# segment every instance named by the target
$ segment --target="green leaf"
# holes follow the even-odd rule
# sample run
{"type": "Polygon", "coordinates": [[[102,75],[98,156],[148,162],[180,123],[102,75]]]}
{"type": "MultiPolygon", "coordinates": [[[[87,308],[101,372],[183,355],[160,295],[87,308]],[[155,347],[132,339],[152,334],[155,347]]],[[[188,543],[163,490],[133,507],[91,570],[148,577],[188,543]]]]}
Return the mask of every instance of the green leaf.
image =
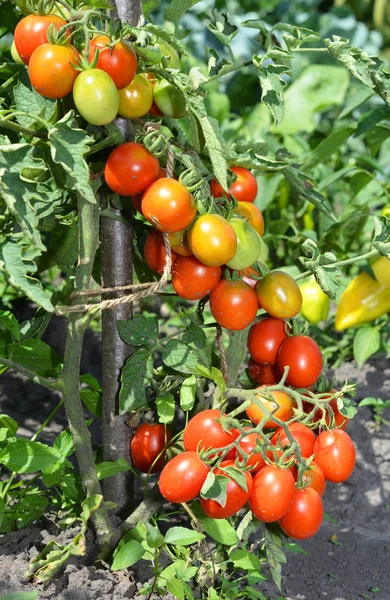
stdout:
{"type": "Polygon", "coordinates": [[[226,392],[226,383],[224,379],[223,375],[221,371],[215,367],[209,369],[203,365],[199,364],[198,363],[195,373],[200,376],[209,378],[216,384],[220,391],[222,395],[226,392]]]}
{"type": "Polygon", "coordinates": [[[350,115],[353,111],[364,103],[373,96],[373,91],[363,86],[359,85],[354,88],[355,92],[351,89],[348,90],[348,94],[346,104],[341,112],[338,117],[340,120],[350,115]]]}
{"type": "Polygon", "coordinates": [[[232,525],[225,519],[220,519],[216,520],[206,516],[201,509],[199,502],[194,502],[192,505],[192,509],[196,517],[200,520],[205,531],[211,538],[224,545],[231,546],[237,543],[238,540],[236,532],[232,525]]]}
{"type": "Polygon", "coordinates": [[[169,580],[167,580],[166,585],[167,590],[176,598],[179,600],[185,600],[185,594],[184,587],[180,580],[175,577],[173,577],[169,580]]]}
{"type": "Polygon", "coordinates": [[[358,367],[362,367],[369,357],[376,353],[380,348],[381,342],[381,338],[379,329],[375,327],[370,327],[368,326],[359,328],[354,338],[353,347],[354,357],[357,363],[358,367]]]}
{"type": "Polygon", "coordinates": [[[248,551],[241,549],[233,550],[229,557],[229,561],[232,562],[235,567],[239,569],[243,569],[247,571],[255,570],[259,572],[261,571],[261,563],[258,557],[252,553],[248,551]]]}
{"type": "Polygon", "coordinates": [[[306,159],[302,169],[309,169],[319,164],[339,149],[341,145],[345,143],[352,135],[356,130],[356,125],[354,124],[333,132],[318,145],[310,154],[306,159]]]}
{"type": "Polygon", "coordinates": [[[17,340],[20,340],[20,335],[19,324],[15,316],[9,311],[0,311],[0,325],[12,333],[13,337],[17,340]]]}
{"type": "Polygon", "coordinates": [[[19,426],[16,420],[15,420],[8,415],[6,414],[0,414],[0,427],[3,428],[7,429],[10,433],[11,437],[15,435],[17,431],[19,426]]]}
{"type": "Polygon", "coordinates": [[[203,485],[200,493],[202,498],[212,499],[219,503],[222,507],[226,507],[227,493],[227,486],[229,482],[229,478],[221,475],[214,475],[213,473],[209,473],[203,485]]]}
{"type": "Polygon", "coordinates": [[[221,139],[220,129],[218,121],[208,116],[202,116],[199,120],[205,140],[207,148],[211,161],[214,174],[218,181],[225,190],[228,190],[227,175],[227,164],[225,156],[223,142],[221,139]]]}
{"type": "Polygon", "coordinates": [[[74,451],[73,439],[71,434],[69,430],[63,430],[57,437],[54,442],[53,446],[60,454],[64,458],[70,456],[74,451]]]}
{"type": "Polygon", "coordinates": [[[264,532],[265,541],[266,555],[271,574],[277,588],[281,591],[281,565],[286,563],[287,560],[283,551],[282,539],[278,525],[272,524],[266,524],[264,532]]]}
{"type": "Polygon", "coordinates": [[[164,586],[166,580],[170,580],[174,575],[181,581],[189,581],[196,575],[198,571],[198,567],[188,567],[186,561],[178,559],[169,565],[160,573],[159,578],[164,581],[164,586]]]}
{"type": "Polygon", "coordinates": [[[153,363],[151,354],[147,349],[142,349],[133,354],[126,362],[121,374],[121,386],[119,398],[120,406],[120,413],[130,412],[138,408],[142,408],[147,406],[146,390],[149,386],[153,373],[153,363]]]}
{"type": "Polygon", "coordinates": [[[51,487],[60,483],[63,477],[65,470],[65,461],[66,460],[62,459],[47,467],[42,470],[42,478],[43,482],[46,487],[51,487]]]}
{"type": "MultiPolygon", "coordinates": [[[[36,373],[45,377],[57,377],[62,366],[60,358],[52,348],[41,340],[36,338],[30,338],[17,343],[9,344],[7,348],[7,352],[2,353],[4,357],[12,359],[16,363],[25,367],[36,373]]],[[[0,356],[2,354],[0,348],[0,356]]]]}
{"type": "Polygon", "coordinates": [[[157,396],[156,401],[157,412],[159,417],[159,422],[167,424],[172,423],[175,413],[175,397],[170,393],[168,393],[163,396],[157,396]]]}
{"type": "Polygon", "coordinates": [[[100,463],[96,465],[96,469],[99,480],[105,479],[112,476],[122,472],[128,471],[131,468],[127,461],[123,458],[119,458],[118,460],[112,462],[110,461],[100,463]]]}
{"type": "Polygon", "coordinates": [[[237,468],[233,467],[221,467],[221,471],[225,473],[233,480],[237,483],[237,485],[246,492],[248,491],[246,479],[244,473],[237,468]]]}
{"type": "Polygon", "coordinates": [[[167,366],[179,371],[186,373],[192,372],[195,370],[199,360],[193,350],[186,344],[179,340],[173,339],[166,344],[162,356],[162,360],[167,366]]]}
{"type": "Polygon", "coordinates": [[[268,54],[261,56],[253,56],[253,63],[256,68],[259,78],[262,91],[261,99],[269,110],[276,126],[282,121],[285,113],[283,92],[287,82],[281,77],[284,75],[291,75],[291,67],[280,64],[270,63],[264,66],[265,60],[269,60],[268,54]]]}
{"type": "Polygon", "coordinates": [[[177,26],[180,20],[187,10],[199,2],[199,0],[172,0],[165,9],[164,14],[165,19],[172,22],[177,26]]]}
{"type": "Polygon", "coordinates": [[[146,537],[146,541],[150,548],[157,548],[162,547],[165,543],[164,536],[160,532],[158,528],[154,526],[147,522],[146,523],[147,534],[146,537]]]}
{"type": "Polygon", "coordinates": [[[188,528],[177,526],[178,527],[173,527],[168,530],[165,536],[165,543],[175,545],[185,546],[193,544],[199,541],[205,537],[203,534],[188,528]]]}
{"type": "Polygon", "coordinates": [[[207,338],[205,333],[202,328],[194,326],[190,326],[185,332],[182,338],[182,341],[190,346],[192,346],[196,349],[200,350],[204,348],[207,342],[207,338]]]}
{"type": "Polygon", "coordinates": [[[0,600],[35,600],[38,596],[38,590],[33,590],[35,591],[27,592],[12,592],[4,595],[0,597],[0,600]]]}
{"type": "Polygon", "coordinates": [[[161,0],[142,0],[142,10],[145,16],[150,20],[151,16],[152,11],[159,7],[161,3],[161,0]]]}
{"type": "Polygon", "coordinates": [[[223,46],[229,47],[232,41],[238,32],[238,28],[235,24],[232,18],[227,11],[221,11],[221,14],[214,10],[215,23],[211,23],[207,26],[209,30],[217,39],[223,46]]]}
{"type": "Polygon", "coordinates": [[[57,101],[52,99],[46,98],[34,90],[30,82],[27,69],[20,69],[19,80],[14,87],[13,91],[16,109],[25,113],[24,115],[17,115],[16,120],[22,125],[29,128],[42,129],[42,125],[33,117],[36,116],[48,121],[52,120],[57,112],[57,101]]]}
{"type": "Polygon", "coordinates": [[[132,319],[126,320],[118,320],[117,323],[118,331],[121,338],[128,345],[140,346],[150,341],[156,341],[158,337],[158,322],[156,318],[149,316],[135,315],[132,319]]]}
{"type": "Polygon", "coordinates": [[[195,403],[196,397],[197,386],[196,377],[192,375],[186,378],[182,383],[180,390],[180,406],[183,411],[191,411],[195,403]]]}
{"type": "Polygon", "coordinates": [[[321,193],[315,191],[313,182],[306,174],[290,166],[283,169],[283,173],[290,186],[292,191],[310,202],[325,215],[334,221],[337,221],[329,202],[321,193]]]}
{"type": "Polygon", "coordinates": [[[86,383],[90,388],[81,388],[80,393],[81,399],[84,404],[93,415],[101,419],[102,417],[102,391],[99,383],[93,376],[89,374],[85,374],[80,377],[80,383],[86,383]]]}
{"type": "Polygon", "coordinates": [[[21,438],[9,441],[7,445],[0,453],[0,463],[12,471],[19,473],[32,473],[43,469],[51,465],[60,459],[61,455],[55,449],[40,443],[21,438]]]}

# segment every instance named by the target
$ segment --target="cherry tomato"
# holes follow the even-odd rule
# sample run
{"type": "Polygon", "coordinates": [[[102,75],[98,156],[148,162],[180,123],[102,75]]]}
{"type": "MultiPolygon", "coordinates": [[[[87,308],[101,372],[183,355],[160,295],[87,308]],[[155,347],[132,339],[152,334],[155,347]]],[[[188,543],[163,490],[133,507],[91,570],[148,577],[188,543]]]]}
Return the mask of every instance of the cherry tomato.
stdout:
{"type": "MultiPolygon", "coordinates": [[[[132,197],[132,202],[135,209],[141,214],[142,214],[142,200],[143,192],[132,197]]],[[[159,179],[167,177],[166,169],[160,166],[156,179],[159,179]]],[[[175,175],[173,178],[176,179],[175,175]]],[[[172,248],[172,243],[171,246],[172,248]]]]}
{"type": "MultiPolygon", "coordinates": [[[[166,261],[166,252],[163,237],[161,233],[155,230],[151,230],[147,236],[144,247],[144,257],[147,264],[151,269],[157,273],[161,274],[163,273],[166,261]]],[[[171,251],[172,262],[176,261],[177,255],[171,251]]]]}
{"type": "MultiPolygon", "coordinates": [[[[315,440],[315,435],[311,429],[301,423],[295,422],[287,426],[292,436],[299,446],[301,453],[304,458],[309,458],[313,453],[313,448],[315,440]]],[[[272,446],[279,446],[283,448],[290,446],[290,442],[284,430],[280,427],[274,434],[271,439],[272,446]]],[[[283,451],[278,449],[275,453],[279,459],[282,455],[283,451]]],[[[271,458],[273,458],[274,451],[270,451],[271,458]]]]}
{"type": "MultiPolygon", "coordinates": [[[[312,461],[309,469],[305,470],[303,474],[303,483],[310,487],[314,489],[318,492],[320,496],[323,496],[326,488],[326,480],[324,475],[322,471],[314,461],[312,461]]],[[[296,481],[298,477],[298,471],[296,468],[294,471],[294,477],[296,481]]]]}
{"type": "MultiPolygon", "coordinates": [[[[273,416],[283,421],[287,421],[292,417],[294,402],[292,397],[287,393],[280,391],[267,391],[267,384],[257,388],[258,391],[256,395],[262,403],[266,409],[272,412],[273,416]],[[263,397],[264,392],[273,397],[273,402],[263,397]]],[[[253,403],[246,411],[247,414],[250,420],[256,425],[263,419],[264,413],[262,409],[257,404],[253,403]]],[[[264,427],[271,428],[276,428],[278,425],[271,417],[265,422],[264,427]]]]}
{"type": "MultiPolygon", "coordinates": [[[[329,403],[329,405],[332,409],[334,414],[334,423],[332,426],[345,430],[347,427],[349,419],[340,413],[337,403],[337,398],[333,398],[329,403]]],[[[312,422],[315,423],[321,420],[323,416],[323,411],[319,408],[315,413],[312,422]]],[[[303,402],[303,408],[306,414],[309,414],[313,409],[313,404],[309,402],[303,402]]],[[[328,426],[332,425],[331,424],[331,418],[327,410],[326,412],[325,421],[328,426]]],[[[330,390],[329,396],[333,395],[337,390],[330,390]]]]}
{"type": "MultiPolygon", "coordinates": [[[[153,116],[163,116],[163,114],[157,106],[153,99],[152,105],[149,111],[149,113],[153,116]]],[[[153,88],[158,79],[154,73],[147,72],[149,73],[144,73],[145,77],[149,80],[153,88]]]]}
{"type": "Polygon", "coordinates": [[[255,292],[249,285],[242,281],[233,281],[221,280],[213,290],[210,297],[210,309],[215,320],[223,327],[230,330],[241,330],[246,328],[255,319],[258,309],[258,304],[255,292]]]}
{"type": "Polygon", "coordinates": [[[186,231],[179,231],[174,233],[169,234],[170,245],[175,252],[181,256],[192,256],[192,252],[188,244],[186,231]]]}
{"type": "Polygon", "coordinates": [[[263,467],[253,478],[253,489],[249,501],[249,507],[253,514],[261,521],[269,523],[274,522],[280,519],[286,514],[290,507],[294,496],[295,486],[294,478],[291,471],[272,465],[263,467]]]}
{"type": "Polygon", "coordinates": [[[302,303],[302,296],[299,287],[293,278],[285,272],[279,271],[272,271],[262,278],[256,285],[256,291],[259,303],[262,308],[268,312],[271,316],[282,319],[291,318],[295,316],[299,313],[302,303]]]}
{"type": "Polygon", "coordinates": [[[254,289],[256,286],[261,276],[261,273],[252,266],[249,267],[243,270],[243,272],[239,271],[239,275],[243,275],[243,281],[244,281],[248,284],[254,289]]]}
{"type": "Polygon", "coordinates": [[[193,256],[186,257],[182,256],[175,260],[172,270],[172,284],[175,291],[179,296],[188,300],[199,300],[214,289],[221,277],[221,267],[209,267],[200,262],[193,256]]]}
{"type": "Polygon", "coordinates": [[[263,216],[261,212],[256,205],[249,202],[238,202],[238,206],[233,210],[233,214],[247,220],[251,226],[255,229],[260,236],[264,236],[264,221],[263,216]]]}
{"type": "MultiPolygon", "coordinates": [[[[236,166],[230,169],[237,177],[233,184],[229,188],[229,193],[235,197],[238,202],[253,202],[256,198],[258,190],[256,179],[248,169],[236,166]]],[[[210,183],[210,189],[214,198],[218,198],[226,195],[222,187],[214,177],[210,183]]]]}
{"type": "Polygon", "coordinates": [[[154,84],[153,91],[153,98],[156,105],[162,112],[166,116],[177,119],[186,115],[186,103],[184,98],[177,88],[170,83],[166,79],[161,79],[154,84]]]}
{"type": "Polygon", "coordinates": [[[252,265],[258,260],[261,250],[261,238],[246,220],[239,218],[233,218],[228,222],[233,228],[236,234],[237,240],[237,249],[235,255],[230,261],[226,263],[228,267],[235,270],[244,269],[252,265]]]}
{"type": "Polygon", "coordinates": [[[145,147],[141,144],[133,142],[127,142],[116,147],[110,154],[106,164],[104,173],[107,184],[113,192],[123,196],[133,196],[144,191],[157,177],[159,172],[159,160],[147,151],[145,147]]]}
{"type": "Polygon", "coordinates": [[[291,506],[286,515],[279,520],[280,526],[287,535],[295,539],[305,539],[314,536],[320,528],[322,522],[324,511],[321,497],[315,489],[308,487],[304,489],[296,489],[293,498],[291,506]]]}
{"type": "Polygon", "coordinates": [[[240,447],[249,457],[246,463],[246,467],[251,467],[251,473],[253,474],[263,468],[265,464],[263,457],[258,449],[259,445],[263,445],[264,443],[259,433],[253,432],[243,437],[239,444],[240,447]]]}
{"type": "Polygon", "coordinates": [[[30,14],[22,19],[17,25],[14,32],[14,40],[17,52],[25,64],[29,64],[30,57],[37,47],[48,42],[47,35],[47,30],[52,23],[58,31],[62,26],[66,25],[66,21],[60,17],[55,15],[40,15],[30,14]]]}
{"type": "Polygon", "coordinates": [[[197,453],[193,451],[189,451],[177,455],[166,464],[161,473],[159,480],[159,488],[162,495],[165,499],[171,502],[176,503],[188,502],[198,496],[210,469],[199,457],[197,453]]]}
{"type": "Polygon", "coordinates": [[[235,480],[230,477],[227,473],[222,470],[225,467],[230,467],[235,468],[239,472],[233,460],[228,461],[223,461],[220,466],[221,467],[214,470],[214,474],[226,477],[228,479],[226,501],[225,506],[223,506],[215,500],[201,498],[200,502],[203,512],[208,516],[215,519],[224,519],[232,516],[241,510],[247,502],[252,492],[253,482],[251,474],[247,472],[242,473],[244,474],[247,489],[246,491],[238,485],[235,480]]]}
{"type": "Polygon", "coordinates": [[[153,89],[152,85],[148,79],[144,74],[136,74],[131,83],[124,88],[119,90],[119,115],[125,118],[133,119],[142,117],[149,112],[153,102],[153,89]]]}
{"type": "Polygon", "coordinates": [[[347,480],[353,472],[356,459],[356,454],[353,442],[349,435],[341,429],[332,429],[319,434],[314,445],[315,462],[323,472],[327,480],[338,483],[347,480]]]}
{"type": "Polygon", "coordinates": [[[251,356],[257,363],[267,363],[272,364],[276,363],[277,357],[277,353],[281,344],[287,337],[287,333],[290,328],[289,324],[284,320],[271,317],[266,317],[253,325],[250,330],[248,338],[248,349],[251,356]]]}
{"type": "Polygon", "coordinates": [[[209,266],[220,266],[226,263],[234,257],[237,249],[237,236],[232,226],[222,216],[215,214],[205,214],[197,218],[187,234],[188,243],[194,255],[203,263],[209,266]]]}
{"type": "Polygon", "coordinates": [[[170,178],[162,178],[155,181],[145,192],[142,199],[142,211],[144,216],[154,227],[163,232],[168,233],[172,233],[186,229],[193,221],[197,212],[197,208],[192,195],[180,182],[170,178]]]}
{"type": "Polygon", "coordinates": [[[113,47],[109,46],[111,39],[106,35],[99,35],[91,40],[89,47],[89,60],[91,63],[98,49],[98,59],[96,64],[96,68],[103,70],[111,77],[118,89],[124,88],[132,82],[136,73],[137,67],[137,60],[136,55],[132,47],[127,41],[123,40],[117,43],[113,47]]]}
{"type": "Polygon", "coordinates": [[[62,98],[71,92],[76,78],[80,74],[71,64],[77,64],[79,59],[79,55],[76,49],[72,46],[54,45],[46,43],[36,48],[30,58],[28,69],[29,77],[32,85],[38,93],[47,98],[62,98]]]}
{"type": "Polygon", "coordinates": [[[303,388],[312,386],[317,380],[321,373],[322,369],[322,357],[320,349],[314,340],[307,336],[299,335],[289,337],[283,341],[279,348],[277,356],[277,364],[280,372],[283,374],[286,366],[289,366],[289,371],[286,379],[286,383],[294,387],[303,388]]]}
{"type": "Polygon", "coordinates": [[[73,90],[73,98],[78,111],[83,118],[89,123],[95,125],[105,125],[111,123],[117,115],[119,106],[119,100],[118,91],[111,77],[105,72],[99,69],[89,69],[80,73],[75,80],[73,90]]]}
{"type": "Polygon", "coordinates": [[[18,52],[16,48],[15,42],[14,39],[11,45],[11,55],[15,63],[21,64],[25,64],[24,63],[18,52]]]}
{"type": "Polygon", "coordinates": [[[165,466],[166,452],[164,449],[168,444],[172,437],[170,430],[161,424],[155,424],[151,425],[147,423],[143,423],[136,430],[130,444],[130,450],[132,462],[137,469],[144,473],[155,473],[161,470],[165,466]]]}
{"type": "Polygon", "coordinates": [[[248,371],[249,375],[253,382],[260,386],[267,384],[275,384],[279,382],[281,378],[281,376],[276,365],[268,364],[260,364],[256,362],[251,357],[248,363],[248,371]]]}
{"type": "Polygon", "coordinates": [[[180,70],[181,66],[181,61],[178,53],[169,43],[164,40],[160,40],[157,44],[162,54],[168,59],[168,63],[167,68],[175,69],[180,70]]]}
{"type": "Polygon", "coordinates": [[[222,418],[222,412],[218,409],[208,409],[200,412],[190,419],[184,431],[183,440],[184,446],[186,450],[195,450],[200,449],[221,448],[232,443],[238,434],[237,430],[233,429],[225,431],[220,423],[215,420],[222,418]]]}

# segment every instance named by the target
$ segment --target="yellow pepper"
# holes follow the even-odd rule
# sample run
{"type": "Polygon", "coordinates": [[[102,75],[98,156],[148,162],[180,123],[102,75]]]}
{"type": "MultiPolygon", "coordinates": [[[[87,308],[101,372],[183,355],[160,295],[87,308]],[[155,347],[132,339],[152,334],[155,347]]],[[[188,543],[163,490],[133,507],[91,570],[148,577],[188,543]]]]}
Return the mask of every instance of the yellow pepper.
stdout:
{"type": "Polygon", "coordinates": [[[364,272],[360,273],[357,277],[352,280],[341,296],[336,315],[335,328],[339,331],[365,323],[369,323],[377,318],[390,312],[390,260],[385,257],[382,257],[371,265],[374,274],[376,279],[372,278],[368,273],[364,272]]]}
{"type": "Polygon", "coordinates": [[[310,324],[316,324],[326,319],[329,311],[329,297],[324,293],[313,275],[310,280],[304,283],[299,287],[302,295],[302,301],[301,314],[310,324]]]}

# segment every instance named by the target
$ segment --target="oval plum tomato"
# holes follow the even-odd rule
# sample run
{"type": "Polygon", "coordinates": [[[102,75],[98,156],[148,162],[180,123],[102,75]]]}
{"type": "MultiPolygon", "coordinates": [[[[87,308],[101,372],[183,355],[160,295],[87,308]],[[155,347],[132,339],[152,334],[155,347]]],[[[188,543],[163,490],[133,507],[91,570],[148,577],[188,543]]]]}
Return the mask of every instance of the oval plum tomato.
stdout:
{"type": "Polygon", "coordinates": [[[181,66],[181,61],[179,55],[175,49],[167,42],[161,39],[157,44],[161,52],[168,60],[168,68],[180,70],[181,66]]]}
{"type": "Polygon", "coordinates": [[[203,512],[209,517],[216,519],[224,519],[232,516],[241,510],[247,502],[252,492],[253,482],[250,472],[242,472],[236,467],[233,460],[228,460],[221,463],[220,468],[214,469],[214,475],[225,476],[228,480],[226,492],[226,502],[224,507],[215,500],[201,498],[200,503],[203,512]],[[244,476],[247,490],[245,490],[231,477],[221,469],[225,467],[232,467],[244,476]]]}
{"type": "Polygon", "coordinates": [[[107,184],[113,192],[123,196],[132,196],[142,192],[157,178],[159,171],[159,163],[158,159],[148,152],[148,150],[141,144],[133,142],[127,142],[116,147],[109,156],[106,164],[104,173],[107,184]]]}
{"type": "Polygon", "coordinates": [[[200,262],[193,256],[186,257],[181,255],[175,262],[172,269],[172,284],[175,291],[179,296],[188,300],[199,300],[212,291],[219,281],[221,277],[221,267],[209,267],[200,262]]]}
{"type": "Polygon", "coordinates": [[[249,285],[242,281],[233,281],[221,280],[213,290],[210,297],[210,309],[215,320],[224,328],[235,331],[245,329],[255,319],[258,309],[258,304],[255,292],[249,285]]]}
{"type": "MultiPolygon", "coordinates": [[[[315,435],[311,429],[301,423],[295,422],[287,426],[292,436],[299,446],[301,453],[304,458],[308,458],[313,454],[313,450],[315,439],[315,435]]],[[[271,439],[272,446],[278,446],[284,448],[290,446],[290,442],[284,430],[280,427],[274,434],[271,439]]],[[[282,455],[282,450],[277,450],[276,454],[279,459],[282,455]]]]}
{"type": "Polygon", "coordinates": [[[229,268],[236,270],[244,269],[255,263],[258,259],[261,249],[261,239],[258,234],[246,220],[239,218],[233,218],[228,222],[233,228],[236,234],[237,240],[237,249],[235,255],[230,261],[226,263],[229,268]]]}
{"type": "Polygon", "coordinates": [[[239,443],[240,448],[248,455],[248,459],[246,463],[246,467],[251,467],[251,473],[253,474],[263,468],[265,464],[263,457],[258,449],[259,445],[263,445],[264,443],[259,433],[253,432],[243,437],[239,443]]]}
{"type": "Polygon", "coordinates": [[[117,115],[119,106],[119,98],[118,91],[111,77],[105,72],[100,69],[89,69],[80,73],[75,80],[73,90],[73,97],[76,107],[80,114],[88,123],[99,126],[111,123],[117,115]]]}
{"type": "Polygon", "coordinates": [[[253,325],[250,330],[248,338],[248,348],[250,356],[258,363],[267,363],[272,364],[276,363],[277,357],[277,353],[281,344],[287,337],[287,331],[291,328],[285,320],[272,317],[266,317],[253,325]]]}
{"type": "MultiPolygon", "coordinates": [[[[135,209],[141,214],[142,214],[142,207],[141,209],[142,202],[142,198],[143,192],[132,197],[132,203],[135,209]]],[[[166,169],[160,166],[156,179],[159,179],[167,176],[166,171],[166,169]]],[[[176,178],[175,175],[173,178],[177,179],[176,178]]],[[[172,248],[172,243],[171,246],[172,248]]]]}
{"type": "Polygon", "coordinates": [[[17,25],[14,32],[14,39],[17,52],[25,64],[29,64],[30,57],[37,47],[48,42],[47,33],[49,26],[53,24],[58,31],[62,26],[66,25],[66,21],[60,17],[55,15],[40,15],[30,14],[22,19],[17,25]]]}
{"type": "Polygon", "coordinates": [[[161,473],[158,484],[162,496],[167,500],[174,503],[188,502],[198,496],[210,469],[199,457],[197,453],[193,451],[189,451],[177,455],[166,464],[161,473]]]}
{"type": "MultiPolygon", "coordinates": [[[[326,479],[322,471],[315,462],[312,461],[310,464],[310,468],[304,471],[303,476],[303,482],[306,486],[314,489],[318,492],[320,496],[323,496],[326,488],[326,479]]],[[[295,469],[294,473],[294,477],[297,481],[298,475],[298,471],[299,470],[295,469]]]]}
{"type": "Polygon", "coordinates": [[[169,234],[170,244],[172,248],[178,255],[183,256],[192,256],[192,252],[188,244],[187,235],[186,231],[179,231],[174,233],[169,234]]]}
{"type": "Polygon", "coordinates": [[[92,62],[98,49],[98,59],[96,64],[96,68],[103,70],[111,77],[118,89],[124,88],[132,82],[135,76],[137,69],[137,60],[136,55],[132,47],[128,42],[123,40],[110,47],[111,39],[106,35],[100,35],[90,40],[89,51],[89,61],[92,62]]]}
{"type": "Polygon", "coordinates": [[[307,388],[311,386],[316,382],[320,375],[322,370],[322,357],[320,349],[314,340],[307,336],[299,335],[289,337],[283,341],[279,348],[277,356],[277,364],[280,372],[283,374],[286,366],[289,366],[289,371],[286,380],[286,384],[299,388],[307,388]]]}
{"type": "Polygon", "coordinates": [[[331,429],[333,430],[324,431],[318,435],[314,445],[315,462],[323,472],[327,480],[338,483],[348,480],[354,469],[356,458],[356,451],[352,440],[346,432],[341,429],[331,429]]]}
{"type": "MultiPolygon", "coordinates": [[[[150,115],[160,117],[158,116],[163,116],[163,114],[157,106],[153,99],[152,105],[149,111],[150,115]]],[[[145,77],[149,80],[152,86],[153,87],[158,80],[155,74],[150,72],[146,73],[144,73],[145,77]]]]}
{"type": "Polygon", "coordinates": [[[322,522],[324,511],[321,497],[315,489],[308,487],[302,489],[296,489],[293,497],[291,506],[286,515],[279,520],[280,526],[287,535],[295,539],[305,539],[314,536],[320,528],[322,522]]]}
{"type": "Polygon", "coordinates": [[[237,237],[233,228],[226,219],[219,215],[215,214],[204,214],[197,218],[187,234],[188,243],[194,255],[203,263],[209,266],[220,266],[226,263],[234,257],[237,249],[237,237]]]}
{"type": "MultiPolygon", "coordinates": [[[[162,274],[166,263],[166,251],[162,234],[156,230],[151,230],[147,236],[144,247],[144,257],[147,264],[151,269],[157,273],[162,274]]],[[[171,251],[172,262],[176,260],[177,256],[174,252],[171,251]]]]}
{"type": "Polygon", "coordinates": [[[130,447],[130,451],[132,462],[137,469],[144,473],[155,473],[161,470],[165,464],[166,452],[164,449],[168,444],[172,437],[170,430],[161,424],[154,424],[142,423],[136,430],[131,440],[130,447]]]}
{"type": "Polygon", "coordinates": [[[130,119],[140,118],[149,112],[153,102],[153,88],[147,77],[143,74],[136,74],[131,83],[124,88],[119,90],[119,108],[118,112],[120,116],[130,119]]]}
{"type": "Polygon", "coordinates": [[[186,103],[184,98],[177,88],[164,79],[161,79],[156,82],[153,88],[153,98],[156,105],[162,112],[166,116],[177,119],[186,115],[186,103]]]}
{"type": "MultiPolygon", "coordinates": [[[[256,395],[262,403],[266,409],[272,412],[273,416],[283,421],[287,421],[292,417],[294,402],[292,397],[287,393],[280,391],[267,391],[267,384],[257,388],[256,395]],[[264,397],[264,391],[273,398],[273,402],[264,397]]],[[[246,412],[250,420],[256,425],[263,419],[264,413],[261,407],[254,403],[249,406],[246,412]]],[[[278,424],[270,416],[266,422],[263,427],[272,428],[278,427],[278,424]]]]}
{"type": "Polygon", "coordinates": [[[272,465],[263,467],[254,477],[252,493],[249,500],[249,506],[251,511],[260,521],[269,523],[274,522],[282,518],[287,512],[291,506],[295,490],[295,484],[293,475],[290,471],[277,466],[272,465]]]}
{"type": "Polygon", "coordinates": [[[154,227],[163,232],[168,233],[172,233],[186,229],[194,219],[197,212],[197,208],[192,195],[180,182],[170,178],[160,178],[152,183],[144,193],[141,206],[143,215],[154,227]]]}
{"type": "Polygon", "coordinates": [[[255,229],[260,236],[264,236],[264,221],[263,216],[261,212],[255,204],[248,202],[238,202],[238,206],[233,210],[233,214],[247,220],[251,226],[255,229]]]}
{"type": "Polygon", "coordinates": [[[302,303],[302,296],[299,287],[293,278],[285,272],[279,271],[272,271],[262,278],[256,285],[256,291],[260,306],[273,317],[284,319],[294,317],[299,313],[302,303]]]}
{"type": "Polygon", "coordinates": [[[238,273],[243,276],[243,281],[248,284],[254,289],[256,286],[258,282],[261,277],[261,273],[252,266],[249,267],[243,270],[243,273],[241,272],[238,273]]]}
{"type": "Polygon", "coordinates": [[[184,430],[183,440],[184,446],[186,450],[195,450],[200,449],[221,448],[230,444],[235,440],[238,435],[238,431],[234,429],[225,431],[220,423],[217,422],[216,419],[221,419],[222,415],[220,409],[208,409],[200,412],[191,418],[184,430]]]}
{"type": "Polygon", "coordinates": [[[30,58],[28,69],[29,77],[32,85],[38,93],[47,98],[62,98],[71,92],[76,78],[80,74],[71,64],[77,64],[79,58],[79,54],[73,46],[56,45],[45,43],[36,48],[30,58]]]}
{"type": "Polygon", "coordinates": [[[281,378],[280,374],[276,365],[270,364],[260,364],[256,362],[251,357],[248,363],[248,371],[249,375],[253,382],[260,386],[267,384],[275,384],[279,382],[281,378]]]}
{"type": "MultiPolygon", "coordinates": [[[[253,202],[256,198],[258,190],[256,179],[248,169],[236,166],[238,167],[231,167],[230,171],[236,175],[236,179],[233,184],[229,188],[229,193],[235,197],[238,202],[253,202]]],[[[210,190],[214,198],[219,198],[226,195],[222,187],[215,178],[210,181],[210,190]]]]}

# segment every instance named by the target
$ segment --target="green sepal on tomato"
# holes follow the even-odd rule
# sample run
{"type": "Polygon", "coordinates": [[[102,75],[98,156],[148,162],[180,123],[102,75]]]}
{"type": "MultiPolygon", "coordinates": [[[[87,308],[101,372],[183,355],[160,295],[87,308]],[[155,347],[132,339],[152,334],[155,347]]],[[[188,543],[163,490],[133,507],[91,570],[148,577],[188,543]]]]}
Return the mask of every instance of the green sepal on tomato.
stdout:
{"type": "Polygon", "coordinates": [[[213,499],[209,499],[201,498],[200,503],[203,512],[209,517],[216,519],[224,519],[232,516],[244,507],[248,500],[251,494],[253,486],[252,475],[248,472],[243,472],[236,468],[233,460],[222,461],[219,468],[214,469],[214,475],[226,477],[228,480],[226,491],[226,500],[224,505],[213,499]],[[237,476],[241,475],[244,477],[246,489],[243,489],[232,476],[222,469],[227,468],[237,470],[237,476]]]}

